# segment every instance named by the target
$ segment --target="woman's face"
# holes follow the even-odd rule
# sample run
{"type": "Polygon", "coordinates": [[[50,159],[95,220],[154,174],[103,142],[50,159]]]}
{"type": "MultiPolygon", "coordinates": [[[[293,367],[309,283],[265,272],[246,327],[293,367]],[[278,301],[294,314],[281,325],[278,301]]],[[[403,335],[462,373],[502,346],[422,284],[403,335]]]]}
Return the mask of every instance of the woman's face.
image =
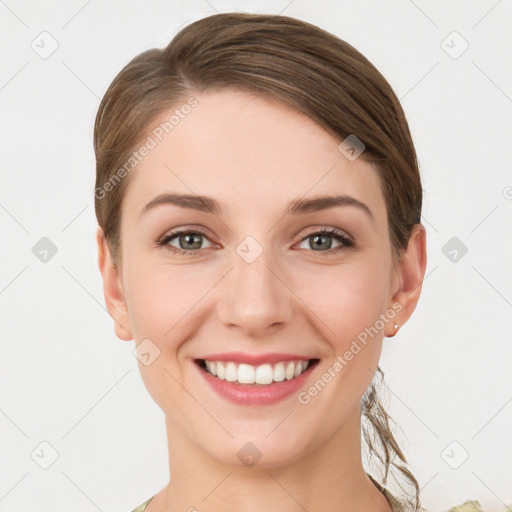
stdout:
{"type": "Polygon", "coordinates": [[[166,420],[173,432],[203,452],[225,463],[242,465],[239,450],[250,441],[263,456],[261,464],[290,463],[333,436],[349,418],[359,417],[360,401],[377,368],[384,335],[392,335],[394,322],[403,324],[397,298],[401,280],[393,265],[385,203],[376,171],[361,158],[349,158],[338,147],[339,143],[309,118],[282,105],[246,93],[224,90],[194,95],[198,103],[166,133],[161,128],[179,105],[160,116],[147,134],[156,144],[135,168],[122,205],[121,241],[121,267],[114,271],[120,294],[106,298],[111,313],[127,330],[115,325],[119,337],[139,343],[140,370],[147,389],[166,415],[166,420]],[[263,357],[247,373],[267,362],[274,369],[279,359],[284,363],[271,377],[280,380],[291,359],[317,359],[301,377],[298,387],[294,379],[259,386],[229,382],[206,374],[197,361],[208,358],[244,361],[228,353],[263,357]],[[163,194],[192,196],[180,206],[164,200],[147,207],[163,194]],[[326,197],[343,196],[347,199],[336,206],[319,203],[306,206],[311,200],[326,197]],[[218,205],[218,210],[195,208],[198,196],[207,196],[218,205]],[[209,381],[224,385],[222,392],[209,381]],[[181,236],[168,237],[178,231],[186,232],[181,236]],[[318,234],[325,229],[336,233],[318,234]]]}

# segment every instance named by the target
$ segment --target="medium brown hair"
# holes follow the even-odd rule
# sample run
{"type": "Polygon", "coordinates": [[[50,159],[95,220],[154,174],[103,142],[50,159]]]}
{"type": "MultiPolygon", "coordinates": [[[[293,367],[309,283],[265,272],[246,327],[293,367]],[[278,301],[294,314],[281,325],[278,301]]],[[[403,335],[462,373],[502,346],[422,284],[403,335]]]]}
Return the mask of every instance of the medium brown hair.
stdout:
{"type": "MultiPolygon", "coordinates": [[[[132,174],[126,164],[134,150],[148,134],[151,122],[168,109],[187,102],[196,92],[219,89],[239,89],[278,100],[311,118],[340,142],[352,135],[364,144],[363,159],[372,164],[378,174],[387,209],[390,243],[397,260],[407,245],[413,225],[420,222],[422,202],[422,188],[415,149],[404,113],[398,99],[382,74],[360,53],[348,43],[316,26],[287,16],[240,13],[224,13],[207,17],[182,28],[165,49],[151,49],[137,56],[123,68],[111,84],[101,102],[96,119],[94,133],[94,147],[96,155],[96,182],[95,209],[98,222],[107,240],[114,264],[119,261],[120,243],[121,205],[132,174]]],[[[415,489],[415,503],[409,502],[413,510],[419,510],[419,486],[414,476],[404,465],[395,463],[395,457],[408,464],[389,427],[388,416],[377,396],[374,380],[362,399],[363,433],[371,454],[375,453],[384,465],[386,485],[390,463],[396,467],[415,489]]]]}

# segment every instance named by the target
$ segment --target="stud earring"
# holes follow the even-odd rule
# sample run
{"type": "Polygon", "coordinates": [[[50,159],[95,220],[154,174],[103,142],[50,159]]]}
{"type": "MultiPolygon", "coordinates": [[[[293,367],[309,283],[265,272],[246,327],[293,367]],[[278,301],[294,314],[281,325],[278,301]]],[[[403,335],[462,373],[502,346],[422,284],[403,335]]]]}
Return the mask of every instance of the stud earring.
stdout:
{"type": "Polygon", "coordinates": [[[394,337],[397,333],[399,329],[399,325],[395,323],[393,326],[393,332],[387,336],[390,337],[388,338],[394,337]]]}

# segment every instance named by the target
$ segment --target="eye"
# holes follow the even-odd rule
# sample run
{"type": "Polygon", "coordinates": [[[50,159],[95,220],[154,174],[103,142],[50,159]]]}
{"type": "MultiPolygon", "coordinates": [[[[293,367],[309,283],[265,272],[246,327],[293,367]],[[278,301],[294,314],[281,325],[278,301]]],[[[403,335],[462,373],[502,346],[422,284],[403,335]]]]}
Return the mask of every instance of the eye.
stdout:
{"type": "Polygon", "coordinates": [[[302,244],[306,243],[310,247],[301,247],[306,249],[311,248],[316,252],[335,252],[349,247],[353,247],[354,243],[352,239],[342,231],[334,228],[326,228],[311,233],[301,241],[302,244]],[[338,246],[331,250],[332,244],[332,239],[335,239],[339,244],[338,246]]]}
{"type": "Polygon", "coordinates": [[[201,245],[203,240],[207,240],[210,245],[208,247],[212,245],[207,238],[205,234],[199,232],[182,230],[183,231],[176,231],[168,234],[156,243],[160,246],[166,246],[172,251],[181,254],[190,254],[204,248],[201,245]],[[173,245],[171,242],[175,242],[178,246],[173,245]]]}
{"type": "MultiPolygon", "coordinates": [[[[204,233],[197,231],[185,230],[171,232],[165,235],[162,239],[157,242],[157,246],[164,246],[173,252],[179,254],[188,255],[192,255],[207,247],[213,246],[204,233]],[[202,247],[203,241],[207,241],[209,245],[202,247]]],[[[332,253],[355,245],[352,239],[342,231],[334,228],[326,228],[312,232],[302,239],[301,244],[308,244],[310,247],[298,247],[300,248],[311,249],[315,252],[325,252],[332,253]],[[332,248],[332,239],[336,240],[338,246],[332,248]]]]}

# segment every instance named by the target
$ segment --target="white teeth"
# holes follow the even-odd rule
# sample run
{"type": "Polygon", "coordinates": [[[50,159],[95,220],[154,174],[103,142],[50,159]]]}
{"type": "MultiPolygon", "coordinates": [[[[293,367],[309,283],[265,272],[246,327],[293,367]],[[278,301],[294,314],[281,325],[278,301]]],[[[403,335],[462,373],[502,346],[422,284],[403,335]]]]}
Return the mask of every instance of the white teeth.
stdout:
{"type": "Polygon", "coordinates": [[[213,364],[217,365],[216,366],[217,377],[222,380],[226,379],[225,378],[225,367],[222,363],[218,362],[213,364]]]}
{"type": "Polygon", "coordinates": [[[253,366],[245,364],[240,364],[238,368],[238,382],[245,384],[255,384],[255,370],[253,366]]]}
{"type": "Polygon", "coordinates": [[[279,362],[275,366],[273,372],[273,378],[276,382],[280,382],[285,380],[285,370],[284,363],[279,362]]]}
{"type": "Polygon", "coordinates": [[[289,362],[286,368],[285,374],[285,378],[288,380],[290,380],[294,377],[295,369],[295,365],[293,362],[289,362]]]}
{"type": "Polygon", "coordinates": [[[233,362],[205,361],[206,368],[208,372],[222,380],[244,384],[250,384],[269,385],[275,382],[281,382],[285,380],[290,380],[300,375],[306,370],[309,365],[309,361],[301,361],[279,362],[273,366],[269,364],[265,364],[258,366],[243,364],[238,365],[233,362]]]}
{"type": "Polygon", "coordinates": [[[225,378],[226,381],[232,382],[236,381],[238,378],[237,366],[233,362],[229,362],[226,367],[225,378]]]}
{"type": "Polygon", "coordinates": [[[273,379],[273,370],[271,364],[263,364],[265,365],[258,366],[256,370],[256,378],[255,380],[257,384],[267,385],[272,383],[273,379]]]}

